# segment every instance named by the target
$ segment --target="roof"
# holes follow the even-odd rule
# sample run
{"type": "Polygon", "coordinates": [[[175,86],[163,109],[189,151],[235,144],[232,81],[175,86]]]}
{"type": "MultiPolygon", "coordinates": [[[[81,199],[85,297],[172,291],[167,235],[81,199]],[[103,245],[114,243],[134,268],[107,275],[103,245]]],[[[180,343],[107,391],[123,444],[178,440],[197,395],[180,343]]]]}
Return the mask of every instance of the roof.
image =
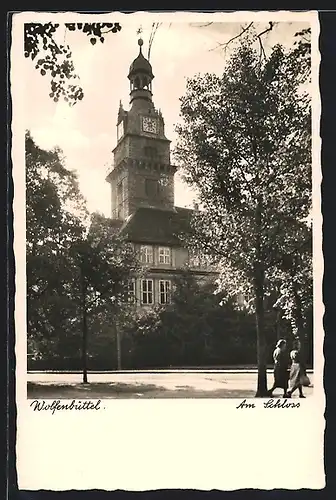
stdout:
{"type": "Polygon", "coordinates": [[[130,78],[132,75],[138,72],[144,72],[148,74],[151,78],[155,78],[152,72],[152,67],[148,60],[143,56],[142,52],[140,52],[136,59],[133,62],[130,67],[129,73],[128,77],[130,78]]]}
{"type": "Polygon", "coordinates": [[[139,207],[136,211],[125,223],[121,231],[122,234],[126,236],[129,241],[141,243],[163,244],[180,246],[181,242],[180,237],[188,232],[190,227],[190,221],[193,210],[179,207],[169,210],[147,207],[139,207]]]}

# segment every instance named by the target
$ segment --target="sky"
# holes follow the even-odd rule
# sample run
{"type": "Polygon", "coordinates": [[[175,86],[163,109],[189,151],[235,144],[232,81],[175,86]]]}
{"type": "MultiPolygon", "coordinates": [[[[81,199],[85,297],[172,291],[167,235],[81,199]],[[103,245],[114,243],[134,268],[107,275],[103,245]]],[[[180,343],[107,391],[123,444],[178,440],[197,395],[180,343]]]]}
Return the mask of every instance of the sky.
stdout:
{"type": "MultiPolygon", "coordinates": [[[[75,70],[80,77],[80,84],[84,90],[84,99],[71,108],[63,100],[55,104],[49,96],[50,90],[48,77],[40,75],[31,59],[25,59],[22,66],[25,82],[24,124],[40,147],[50,149],[57,145],[64,151],[67,168],[77,171],[80,189],[86,199],[90,211],[98,211],[110,217],[110,186],[105,180],[106,172],[112,160],[112,151],[116,144],[116,122],[120,99],[125,109],[129,109],[129,82],[127,78],[129,66],[139,53],[137,30],[142,27],[143,51],[147,55],[152,20],[129,15],[121,22],[122,30],[116,34],[111,33],[106,36],[104,44],[91,45],[87,36],[81,32],[68,32],[61,23],[58,33],[59,40],[69,44],[72,50],[75,70]]],[[[219,43],[224,43],[237,34],[250,22],[247,18],[246,22],[215,23],[208,25],[206,21],[198,22],[163,22],[157,31],[152,45],[150,59],[155,77],[153,83],[153,98],[155,106],[161,109],[165,122],[166,137],[172,141],[171,148],[176,144],[175,126],[179,121],[179,99],[185,92],[186,78],[199,73],[213,72],[219,75],[223,73],[230,51],[225,52],[216,48],[219,43]]],[[[307,22],[279,22],[264,40],[266,47],[279,43],[289,47],[294,43],[294,33],[306,27],[307,22]]],[[[175,180],[175,205],[180,206],[192,206],[196,194],[181,180],[181,172],[177,172],[175,180]]],[[[267,27],[268,22],[262,22],[255,28],[261,31],[267,27]]]]}

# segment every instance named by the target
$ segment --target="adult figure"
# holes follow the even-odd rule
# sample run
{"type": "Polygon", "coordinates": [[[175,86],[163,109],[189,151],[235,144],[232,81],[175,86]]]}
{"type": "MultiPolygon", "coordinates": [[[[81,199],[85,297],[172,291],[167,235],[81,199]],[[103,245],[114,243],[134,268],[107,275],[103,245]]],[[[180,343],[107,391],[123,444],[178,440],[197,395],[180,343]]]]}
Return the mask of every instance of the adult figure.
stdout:
{"type": "Polygon", "coordinates": [[[306,375],[305,368],[301,355],[300,348],[301,346],[299,340],[295,340],[292,351],[290,353],[291,365],[289,379],[289,389],[287,392],[286,397],[291,398],[292,394],[298,389],[300,398],[305,398],[302,387],[302,378],[306,375]]]}
{"type": "Polygon", "coordinates": [[[277,343],[273,353],[274,367],[274,382],[272,388],[268,391],[268,395],[272,397],[273,390],[279,388],[283,389],[285,398],[287,392],[288,386],[288,368],[289,362],[287,350],[287,344],[285,339],[280,339],[277,343]]]}

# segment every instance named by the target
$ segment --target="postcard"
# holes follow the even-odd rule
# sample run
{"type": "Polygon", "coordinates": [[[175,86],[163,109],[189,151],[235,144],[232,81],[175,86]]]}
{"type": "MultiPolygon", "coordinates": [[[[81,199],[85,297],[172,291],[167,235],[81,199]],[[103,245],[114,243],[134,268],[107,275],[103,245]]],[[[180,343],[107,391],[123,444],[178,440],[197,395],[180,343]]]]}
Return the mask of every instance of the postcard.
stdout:
{"type": "Polygon", "coordinates": [[[322,489],[325,485],[324,456],[323,321],[322,280],[323,276],[320,149],[319,28],[317,12],[240,12],[225,13],[151,12],[88,14],[73,12],[27,12],[13,13],[11,47],[12,151],[14,194],[15,328],[17,429],[16,453],[19,489],[65,491],[90,489],[140,491],[163,489],[229,490],[244,489],[322,489]]]}

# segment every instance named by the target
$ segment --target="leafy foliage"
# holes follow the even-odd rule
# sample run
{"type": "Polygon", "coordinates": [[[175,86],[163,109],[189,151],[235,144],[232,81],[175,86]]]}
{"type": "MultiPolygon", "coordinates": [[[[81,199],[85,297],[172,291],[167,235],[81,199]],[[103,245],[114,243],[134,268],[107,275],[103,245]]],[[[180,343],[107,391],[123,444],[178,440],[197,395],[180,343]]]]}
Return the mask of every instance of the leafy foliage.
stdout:
{"type": "Polygon", "coordinates": [[[307,28],[295,34],[294,49],[291,54],[293,62],[293,65],[297,64],[300,66],[301,78],[302,83],[310,82],[311,68],[311,29],[307,28]]]}
{"type": "Polygon", "coordinates": [[[223,301],[224,292],[216,293],[216,286],[211,282],[201,282],[190,273],[186,272],[182,277],[176,278],[171,306],[154,308],[145,313],[141,313],[124,327],[124,349],[126,353],[130,351],[132,355],[128,362],[134,367],[204,366],[209,365],[220,365],[240,363],[255,363],[255,343],[253,333],[255,327],[253,318],[244,311],[237,311],[232,301],[223,301]]]}
{"type": "MultiPolygon", "coordinates": [[[[93,214],[91,218],[90,227],[86,237],[72,246],[71,257],[79,273],[78,283],[82,278],[86,293],[86,311],[88,316],[98,313],[106,309],[116,312],[126,300],[128,291],[128,278],[139,270],[133,247],[125,242],[118,234],[113,226],[113,221],[98,214],[93,214]]],[[[83,291],[78,287],[79,295],[83,291]]]]}
{"type": "MultiPolygon", "coordinates": [[[[39,71],[42,76],[49,75],[51,88],[50,97],[57,103],[62,95],[65,101],[72,105],[84,98],[84,92],[78,82],[79,78],[75,71],[70,45],[58,43],[56,33],[59,29],[61,25],[48,22],[44,24],[38,23],[26,23],[24,26],[24,56],[35,61],[35,68],[39,71]]],[[[71,31],[80,31],[88,36],[92,45],[96,44],[98,40],[104,44],[106,34],[110,32],[116,33],[122,29],[119,23],[65,23],[64,29],[71,31]]]]}
{"type": "Polygon", "coordinates": [[[264,326],[265,294],[267,287],[279,270],[284,274],[285,262],[301,255],[311,243],[311,228],[307,222],[311,208],[311,150],[310,105],[302,86],[303,76],[300,65],[294,64],[296,51],[285,52],[280,45],[274,47],[268,59],[262,60],[248,41],[243,40],[229,61],[221,78],[210,74],[189,79],[185,96],[181,98],[181,113],[184,123],[176,128],[180,138],[174,155],[183,168],[185,181],[197,189],[203,210],[196,212],[193,221],[193,232],[188,241],[189,246],[205,251],[222,266],[225,288],[233,289],[230,273],[234,278],[234,285],[253,293],[257,325],[258,351],[258,396],[266,393],[265,354],[266,350],[264,326]]]}
{"type": "Polygon", "coordinates": [[[72,275],[72,268],[67,258],[68,253],[74,241],[78,241],[84,236],[84,222],[87,215],[84,202],[79,192],[76,176],[65,168],[60,150],[46,151],[39,148],[34,142],[31,136],[27,132],[26,137],[26,252],[27,264],[28,338],[32,340],[32,346],[40,339],[44,346],[47,339],[58,338],[60,330],[73,331],[74,324],[71,320],[77,312],[70,292],[69,281],[72,275]],[[77,207],[77,216],[69,210],[77,207]]]}
{"type": "Polygon", "coordinates": [[[102,316],[112,324],[119,312],[128,290],[127,281],[131,274],[137,271],[137,264],[132,247],[126,244],[116,233],[111,221],[97,214],[93,214],[90,219],[83,199],[79,191],[75,174],[66,169],[60,150],[44,151],[35,144],[28,132],[26,138],[27,234],[26,246],[27,254],[27,316],[29,353],[36,357],[43,357],[51,353],[55,356],[80,358],[82,356],[85,372],[88,345],[87,340],[90,327],[102,316]]]}

